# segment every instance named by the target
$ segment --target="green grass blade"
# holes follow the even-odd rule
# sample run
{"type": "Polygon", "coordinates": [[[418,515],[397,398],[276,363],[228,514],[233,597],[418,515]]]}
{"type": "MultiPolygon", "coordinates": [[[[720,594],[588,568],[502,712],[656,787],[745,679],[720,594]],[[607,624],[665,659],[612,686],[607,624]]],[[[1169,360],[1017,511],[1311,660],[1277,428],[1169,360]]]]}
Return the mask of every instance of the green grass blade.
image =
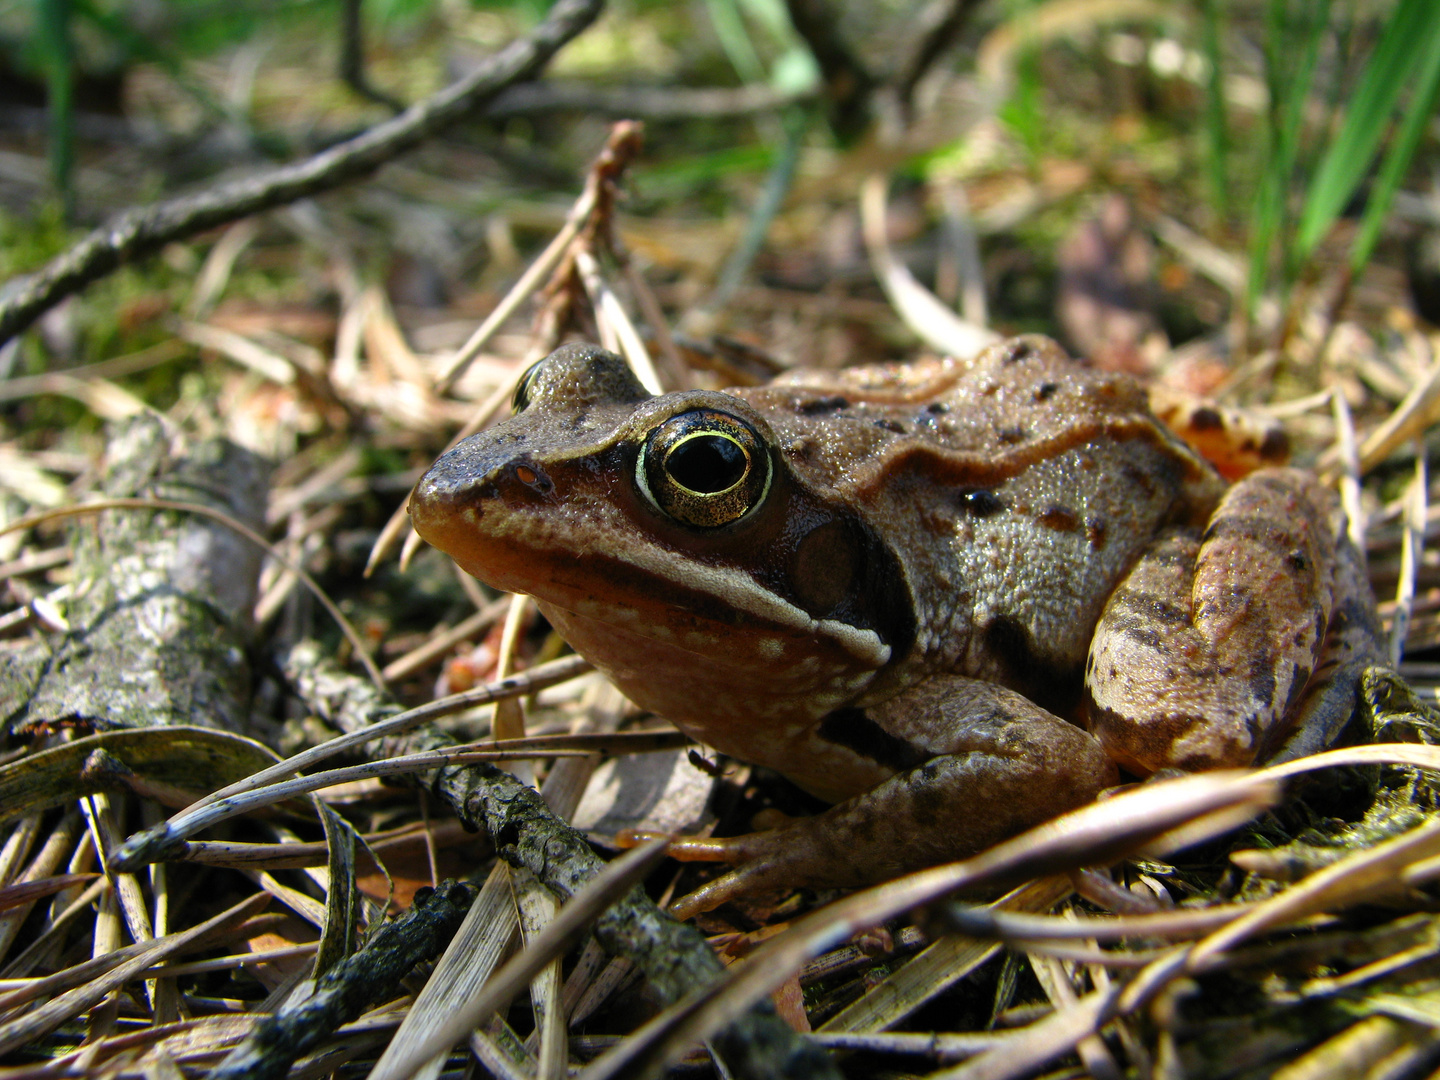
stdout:
{"type": "Polygon", "coordinates": [[[1311,184],[1296,235],[1295,258],[1304,259],[1313,252],[1364,179],[1376,155],[1402,91],[1422,62],[1432,60],[1440,45],[1440,12],[1434,0],[1400,0],[1363,72],[1348,106],[1342,128],[1328,149],[1311,184]]]}
{"type": "Polygon", "coordinates": [[[1268,150],[1252,217],[1251,238],[1251,263],[1246,305],[1252,316],[1259,298],[1269,284],[1276,252],[1280,252],[1281,292],[1287,291],[1299,261],[1289,255],[1293,248],[1288,235],[1291,223],[1287,208],[1287,197],[1295,170],[1305,111],[1330,14],[1331,0],[1271,0],[1267,13],[1266,55],[1267,81],[1271,97],[1268,115],[1268,150]]]}
{"type": "Polygon", "coordinates": [[[72,13],[70,0],[36,0],[36,43],[43,65],[47,88],[48,152],[53,182],[69,219],[74,209],[73,173],[74,157],[74,126],[73,105],[74,59],[71,34],[72,13]]]}
{"type": "Polygon", "coordinates": [[[1352,246],[1350,264],[1352,271],[1358,273],[1370,259],[1395,195],[1409,168],[1411,162],[1440,100],[1440,47],[1432,47],[1423,57],[1415,88],[1399,129],[1389,147],[1374,184],[1358,231],[1352,246]]]}
{"type": "Polygon", "coordinates": [[[1207,58],[1209,71],[1206,88],[1206,106],[1204,115],[1206,166],[1212,208],[1218,218],[1223,221],[1229,210],[1229,137],[1227,112],[1224,94],[1224,68],[1221,46],[1223,35],[1225,0],[1203,0],[1202,48],[1207,58]]]}
{"type": "Polygon", "coordinates": [[[765,66],[753,42],[741,14],[736,0],[707,0],[706,8],[713,28],[725,54],[744,83],[763,83],[766,79],[765,66]]]}

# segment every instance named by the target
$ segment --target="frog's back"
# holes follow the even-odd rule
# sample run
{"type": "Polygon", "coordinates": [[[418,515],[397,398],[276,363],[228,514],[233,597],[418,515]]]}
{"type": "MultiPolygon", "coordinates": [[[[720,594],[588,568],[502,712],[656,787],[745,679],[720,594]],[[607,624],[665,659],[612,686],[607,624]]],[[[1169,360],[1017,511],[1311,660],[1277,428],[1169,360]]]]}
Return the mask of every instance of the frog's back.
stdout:
{"type": "Polygon", "coordinates": [[[1150,414],[1144,392],[1131,378],[1086,370],[1048,339],[1033,337],[1006,341],[971,358],[794,374],[765,388],[736,392],[764,413],[795,473],[849,505],[887,539],[905,571],[920,630],[907,668],[956,671],[1006,683],[1043,701],[1061,704],[1077,685],[1091,630],[1111,589],[1158,530],[1169,524],[1203,522],[1224,488],[1212,469],[1150,414]]]}

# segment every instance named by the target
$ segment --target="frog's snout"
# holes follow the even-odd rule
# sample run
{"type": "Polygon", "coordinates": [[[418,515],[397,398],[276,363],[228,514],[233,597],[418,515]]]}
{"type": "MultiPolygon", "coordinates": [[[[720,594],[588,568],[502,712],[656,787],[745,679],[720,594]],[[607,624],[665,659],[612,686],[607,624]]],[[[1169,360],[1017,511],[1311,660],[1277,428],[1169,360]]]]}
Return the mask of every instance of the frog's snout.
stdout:
{"type": "Polygon", "coordinates": [[[426,539],[447,550],[445,544],[436,542],[444,533],[465,523],[465,528],[472,531],[497,500],[512,504],[554,499],[555,483],[547,470],[528,453],[516,453],[513,448],[491,442],[467,440],[439,458],[421,478],[411,495],[410,512],[415,528],[426,539]]]}

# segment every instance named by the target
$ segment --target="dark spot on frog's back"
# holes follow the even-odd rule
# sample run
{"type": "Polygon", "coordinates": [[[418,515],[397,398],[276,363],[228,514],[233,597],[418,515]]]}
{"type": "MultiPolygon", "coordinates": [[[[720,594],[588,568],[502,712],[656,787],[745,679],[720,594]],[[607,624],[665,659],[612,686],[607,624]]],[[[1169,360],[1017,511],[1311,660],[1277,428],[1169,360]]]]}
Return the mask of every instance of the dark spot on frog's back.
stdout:
{"type": "Polygon", "coordinates": [[[1140,491],[1145,498],[1152,498],[1157,488],[1155,481],[1149,474],[1134,463],[1123,459],[1118,466],[1120,476],[1126,484],[1140,491]]]}
{"type": "Polygon", "coordinates": [[[897,421],[887,418],[882,418],[874,421],[874,426],[881,429],[897,434],[905,434],[906,430],[904,426],[897,421]]]}
{"type": "Polygon", "coordinates": [[[1247,685],[1254,700],[1262,706],[1269,704],[1273,701],[1276,689],[1276,679],[1274,661],[1268,658],[1258,657],[1252,661],[1247,679],[1247,685]]]}
{"type": "Polygon", "coordinates": [[[1003,357],[1004,362],[1013,363],[1029,359],[1035,354],[1035,348],[1032,342],[1023,338],[1018,338],[1005,343],[1003,357]]]}
{"type": "Polygon", "coordinates": [[[809,416],[838,411],[848,408],[850,403],[847,398],[837,395],[829,396],[798,401],[794,405],[797,414],[809,416]]]}
{"type": "Polygon", "coordinates": [[[1080,519],[1074,511],[1066,507],[1053,505],[1043,511],[1036,519],[1038,523],[1045,527],[1058,532],[1078,532],[1081,527],[1080,519]]]}
{"type": "Polygon", "coordinates": [[[1020,425],[1011,425],[997,429],[996,435],[997,439],[1001,444],[1012,445],[1025,441],[1028,437],[1028,432],[1026,428],[1020,425]]]}
{"type": "Polygon", "coordinates": [[[847,748],[898,772],[911,769],[930,759],[931,754],[889,733],[861,709],[851,707],[833,711],[823,718],[818,729],[819,735],[827,741],[847,748]]]}
{"type": "Polygon", "coordinates": [[[1004,502],[990,490],[976,488],[965,488],[957,492],[957,500],[962,510],[973,518],[981,520],[988,518],[1006,509],[1004,502]]]}
{"type": "Polygon", "coordinates": [[[1035,391],[1035,398],[1038,402],[1047,400],[1056,393],[1059,388],[1057,383],[1047,381],[1041,384],[1035,391]]]}

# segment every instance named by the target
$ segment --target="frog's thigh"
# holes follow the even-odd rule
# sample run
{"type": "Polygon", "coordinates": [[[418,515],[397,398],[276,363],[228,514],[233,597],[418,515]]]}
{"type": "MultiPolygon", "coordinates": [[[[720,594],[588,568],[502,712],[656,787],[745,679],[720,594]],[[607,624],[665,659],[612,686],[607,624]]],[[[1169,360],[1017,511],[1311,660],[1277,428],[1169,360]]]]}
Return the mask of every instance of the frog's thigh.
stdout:
{"type": "Polygon", "coordinates": [[[854,750],[866,745],[865,726],[885,731],[881,739],[902,739],[912,747],[919,763],[816,816],[734,840],[727,857],[747,862],[735,891],[798,885],[853,886],[884,880],[905,872],[963,858],[1071,809],[1090,802],[1115,779],[1115,770],[1093,737],[1009,690],[976,680],[938,676],[849,720],[854,750]]]}
{"type": "Polygon", "coordinates": [[[1297,710],[1320,655],[1334,605],[1338,517],[1331,498],[1310,475],[1296,470],[1267,468],[1234,486],[1220,503],[1202,538],[1182,531],[1163,536],[1117,587],[1103,612],[1091,646],[1086,682],[1092,729],[1114,759],[1143,773],[1170,766],[1194,769],[1250,764],[1277,742],[1297,710]]]}

